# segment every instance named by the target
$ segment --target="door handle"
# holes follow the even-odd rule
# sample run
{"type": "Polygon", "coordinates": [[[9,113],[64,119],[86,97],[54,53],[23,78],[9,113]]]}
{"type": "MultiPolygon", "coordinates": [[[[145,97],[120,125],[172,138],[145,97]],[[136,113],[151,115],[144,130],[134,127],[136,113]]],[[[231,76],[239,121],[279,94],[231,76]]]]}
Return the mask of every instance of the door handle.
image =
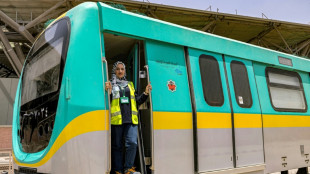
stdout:
{"type": "MultiPolygon", "coordinates": [[[[104,88],[104,99],[106,98],[105,94],[107,93],[108,97],[109,114],[108,117],[109,122],[108,123],[108,134],[107,139],[108,137],[107,141],[108,153],[108,161],[107,159],[108,163],[108,171],[107,169],[106,173],[109,174],[111,170],[111,127],[110,129],[111,125],[111,113],[110,98],[109,91],[110,89],[107,91],[104,88]]],[[[102,62],[105,63],[105,72],[107,79],[107,81],[109,81],[108,70],[108,65],[107,61],[105,57],[102,57],[102,62]]],[[[105,87],[105,80],[103,83],[105,87]]],[[[105,105],[105,111],[106,109],[106,103],[105,105]]],[[[107,120],[106,118],[105,121],[107,120]]],[[[105,124],[106,126],[106,123],[105,124]]]]}
{"type": "MultiPolygon", "coordinates": [[[[151,92],[149,92],[150,102],[150,115],[151,119],[150,117],[151,131],[151,145],[152,149],[151,153],[152,157],[151,155],[152,160],[151,161],[152,163],[150,169],[153,170],[154,170],[154,136],[153,121],[153,117],[152,102],[152,96],[151,92]]],[[[150,79],[148,65],[145,65],[144,67],[146,70],[147,79],[148,83],[150,83],[150,79]]]]}

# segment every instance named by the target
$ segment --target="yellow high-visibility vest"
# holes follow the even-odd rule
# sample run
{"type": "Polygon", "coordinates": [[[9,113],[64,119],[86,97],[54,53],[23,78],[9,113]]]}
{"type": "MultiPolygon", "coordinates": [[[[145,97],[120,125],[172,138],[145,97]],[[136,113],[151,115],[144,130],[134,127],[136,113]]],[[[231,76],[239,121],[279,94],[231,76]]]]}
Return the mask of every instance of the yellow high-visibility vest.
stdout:
{"type": "MultiPolygon", "coordinates": [[[[111,103],[111,124],[114,125],[121,125],[122,123],[122,118],[120,106],[119,98],[115,98],[117,99],[113,99],[111,103]]],[[[130,90],[131,109],[132,121],[133,124],[138,124],[138,117],[137,115],[138,113],[136,105],[135,92],[135,90],[132,82],[128,82],[128,86],[130,90]]]]}

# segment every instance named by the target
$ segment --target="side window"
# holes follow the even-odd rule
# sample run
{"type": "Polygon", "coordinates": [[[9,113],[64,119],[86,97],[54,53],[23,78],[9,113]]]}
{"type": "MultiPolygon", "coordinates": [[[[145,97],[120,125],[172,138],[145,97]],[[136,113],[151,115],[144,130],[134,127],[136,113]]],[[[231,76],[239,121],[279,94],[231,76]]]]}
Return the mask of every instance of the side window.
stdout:
{"type": "Polygon", "coordinates": [[[307,108],[304,92],[301,79],[298,73],[289,71],[282,70],[271,68],[267,68],[266,70],[267,82],[272,105],[276,111],[306,112],[307,108]]]}
{"type": "Polygon", "coordinates": [[[222,86],[220,73],[218,61],[212,56],[202,54],[199,58],[199,62],[203,91],[205,100],[209,105],[214,106],[219,106],[223,105],[224,101],[223,91],[222,86]]]}
{"type": "Polygon", "coordinates": [[[231,71],[233,82],[236,100],[236,101],[240,107],[245,108],[250,108],[252,105],[252,97],[250,89],[249,81],[248,77],[248,73],[246,67],[242,62],[236,61],[232,61],[230,65],[231,67],[231,71]]]}

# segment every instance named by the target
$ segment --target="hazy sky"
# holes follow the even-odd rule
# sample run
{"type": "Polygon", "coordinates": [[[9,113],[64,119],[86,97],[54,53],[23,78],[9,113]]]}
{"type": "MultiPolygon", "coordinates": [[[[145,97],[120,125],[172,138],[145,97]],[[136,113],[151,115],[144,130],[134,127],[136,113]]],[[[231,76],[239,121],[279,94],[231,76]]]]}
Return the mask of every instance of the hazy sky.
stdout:
{"type": "Polygon", "coordinates": [[[189,8],[205,10],[211,5],[212,11],[217,11],[217,7],[219,10],[219,12],[224,13],[236,14],[236,9],[238,15],[257,17],[261,18],[263,13],[270,19],[293,22],[297,23],[310,24],[310,0],[136,0],[141,1],[167,5],[170,5],[189,8]]]}

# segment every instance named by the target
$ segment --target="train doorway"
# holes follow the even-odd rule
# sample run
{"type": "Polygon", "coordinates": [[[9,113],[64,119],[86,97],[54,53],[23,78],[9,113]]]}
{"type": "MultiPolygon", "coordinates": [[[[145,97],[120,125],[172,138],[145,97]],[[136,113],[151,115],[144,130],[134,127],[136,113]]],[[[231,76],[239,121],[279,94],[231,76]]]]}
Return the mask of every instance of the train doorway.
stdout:
{"type": "MultiPolygon", "coordinates": [[[[116,34],[104,33],[104,46],[106,61],[107,59],[108,68],[106,76],[110,79],[112,78],[111,74],[114,62],[121,61],[126,65],[126,80],[133,82],[135,88],[135,92],[139,95],[145,91],[145,87],[148,83],[147,76],[144,66],[146,65],[144,49],[144,42],[140,40],[123,36],[116,34]]],[[[149,168],[151,164],[150,162],[151,156],[151,143],[150,134],[151,130],[150,121],[150,103],[148,98],[145,103],[136,107],[138,107],[138,116],[139,120],[138,129],[138,147],[137,151],[134,165],[136,168],[136,170],[141,172],[141,174],[146,174],[151,172],[149,168]]],[[[110,164],[111,164],[113,169],[113,164],[111,163],[111,159],[108,159],[110,164]]],[[[116,173],[113,171],[111,171],[111,173],[116,173]]],[[[123,152],[123,154],[125,150],[125,146],[123,152]]],[[[111,149],[108,150],[111,152],[111,149]]],[[[108,140],[111,141],[111,139],[108,140]]]]}

